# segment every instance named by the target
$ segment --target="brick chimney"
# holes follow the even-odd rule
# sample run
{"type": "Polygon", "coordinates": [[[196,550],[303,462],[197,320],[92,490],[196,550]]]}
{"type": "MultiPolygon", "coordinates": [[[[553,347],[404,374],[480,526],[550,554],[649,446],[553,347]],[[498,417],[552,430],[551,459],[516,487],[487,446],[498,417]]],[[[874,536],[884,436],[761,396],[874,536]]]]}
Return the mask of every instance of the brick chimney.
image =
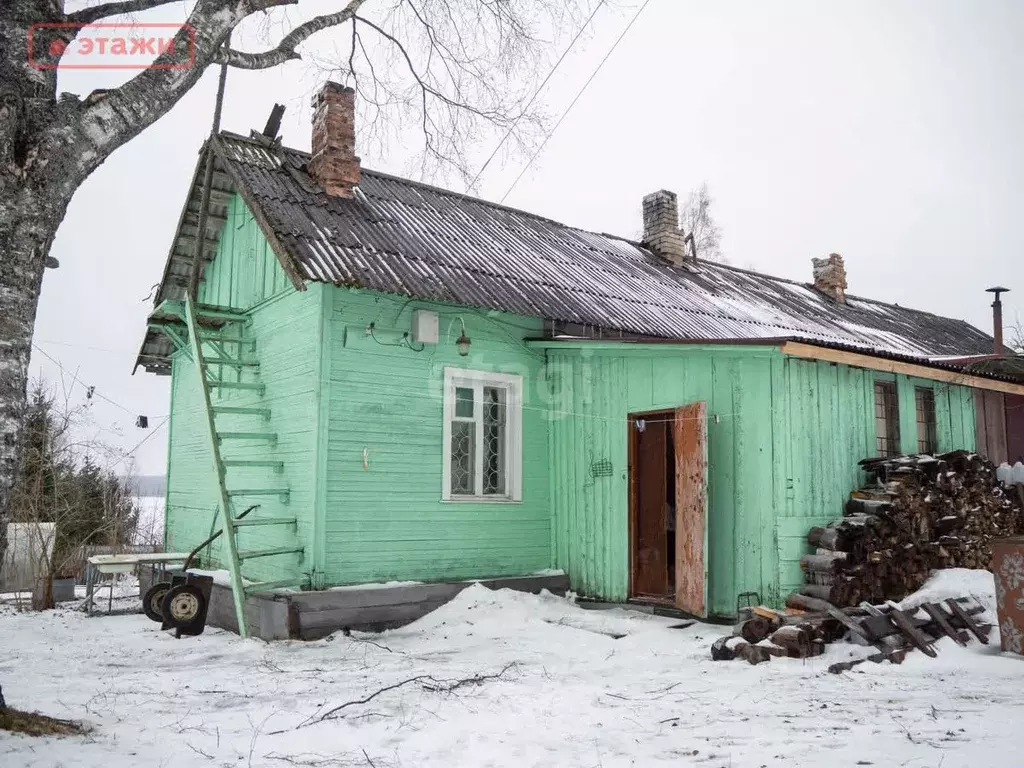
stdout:
{"type": "Polygon", "coordinates": [[[847,287],[847,277],[843,259],[839,254],[831,253],[827,259],[812,258],[814,287],[825,294],[838,303],[846,303],[845,291],[847,287]]]}
{"type": "Polygon", "coordinates": [[[676,266],[681,266],[686,258],[686,246],[683,233],[679,226],[679,214],[677,197],[675,193],[665,190],[661,190],[645,196],[642,201],[643,225],[643,240],[645,245],[662,259],[676,266]]]}
{"type": "Polygon", "coordinates": [[[328,81],[313,99],[312,146],[312,158],[308,167],[309,174],[329,195],[351,198],[360,178],[360,158],[355,155],[355,129],[354,122],[355,90],[328,81]]]}

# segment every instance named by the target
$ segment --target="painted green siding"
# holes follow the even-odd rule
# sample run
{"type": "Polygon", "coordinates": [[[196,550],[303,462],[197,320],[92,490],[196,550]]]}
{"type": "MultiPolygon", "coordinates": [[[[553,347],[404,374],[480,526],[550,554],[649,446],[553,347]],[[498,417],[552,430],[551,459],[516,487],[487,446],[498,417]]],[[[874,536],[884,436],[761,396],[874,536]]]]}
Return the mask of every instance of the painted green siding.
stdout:
{"type": "Polygon", "coordinates": [[[328,460],[325,481],[326,574],[331,583],[391,580],[438,580],[532,573],[551,565],[547,426],[543,390],[543,352],[527,348],[520,339],[540,334],[540,321],[416,301],[369,292],[334,287],[330,327],[328,460]],[[442,385],[445,366],[523,375],[524,380],[522,501],[518,503],[442,502],[442,385]],[[410,330],[412,310],[428,308],[440,314],[440,342],[416,351],[402,344],[402,333],[410,330]],[[454,343],[461,330],[460,316],[473,343],[469,357],[459,357],[454,343]],[[373,336],[367,334],[368,324],[374,323],[373,336]]]}
{"type": "Polygon", "coordinates": [[[975,448],[974,403],[970,388],[822,362],[786,358],[776,376],[786,400],[775,399],[777,422],[775,451],[777,476],[783,479],[774,501],[778,510],[779,580],[782,596],[804,583],[798,560],[809,551],[806,539],[810,527],[823,525],[840,516],[849,493],[860,486],[865,479],[857,464],[861,459],[876,455],[874,404],[874,380],[896,381],[899,404],[900,450],[907,453],[917,452],[915,386],[931,387],[935,394],[938,451],[975,448]]]}
{"type": "Polygon", "coordinates": [[[229,203],[227,219],[221,231],[216,258],[205,269],[199,300],[205,303],[244,310],[283,292],[293,290],[293,286],[281,267],[279,261],[243,200],[236,194],[229,203]]]}
{"type": "MultiPolygon", "coordinates": [[[[251,432],[273,431],[279,436],[276,446],[259,441],[225,441],[221,454],[228,459],[276,460],[284,463],[283,473],[265,468],[229,468],[228,488],[290,488],[290,495],[286,503],[275,497],[235,498],[236,513],[257,502],[262,506],[253,515],[297,517],[297,530],[289,526],[265,526],[242,529],[238,538],[240,548],[245,549],[292,545],[297,539],[308,547],[305,559],[289,555],[254,560],[243,564],[245,577],[260,580],[282,579],[313,570],[314,562],[312,548],[317,470],[320,342],[318,321],[325,293],[319,285],[306,292],[294,291],[277,262],[265,264],[268,251],[257,228],[235,199],[221,240],[218,255],[207,270],[198,296],[201,303],[250,309],[251,321],[245,335],[256,340],[254,356],[261,363],[258,378],[266,387],[266,393],[214,390],[213,405],[257,406],[271,409],[270,421],[247,415],[217,416],[217,426],[222,431],[251,432]]],[[[216,508],[215,478],[203,421],[202,398],[192,361],[180,353],[174,358],[168,476],[167,547],[187,551],[211,534],[216,508]]],[[[240,380],[234,368],[220,372],[230,380],[240,380]]],[[[215,546],[211,553],[219,566],[219,547],[215,546]]]]}
{"type": "MultiPolygon", "coordinates": [[[[262,515],[296,515],[299,528],[263,527],[244,531],[242,548],[303,543],[305,558],[277,557],[254,561],[243,569],[249,578],[278,579],[309,572],[315,586],[390,580],[440,580],[526,574],[549,567],[564,568],[577,592],[610,600],[628,598],[628,414],[706,401],[709,415],[709,595],[712,614],[734,615],[738,593],[752,591],[774,605],[802,581],[799,564],[809,528],[837,518],[849,493],[864,480],[856,462],[875,453],[874,380],[883,377],[898,384],[901,451],[917,450],[914,387],[928,386],[935,392],[938,447],[976,449],[974,399],[968,388],[783,356],[775,347],[525,342],[542,334],[541,320],[319,284],[295,291],[243,203],[235,197],[222,232],[217,257],[204,273],[200,302],[248,310],[265,394],[215,394],[215,403],[270,407],[269,424],[247,416],[217,417],[221,430],[277,432],[277,445],[226,443],[225,457],[281,460],[284,472],[232,468],[228,487],[290,487],[290,500],[239,499],[235,511],[259,500],[262,515]],[[443,422],[442,383],[446,366],[523,376],[522,502],[442,502],[443,422]],[[421,347],[403,338],[418,307],[439,313],[440,341],[421,347]],[[460,358],[453,343],[463,326],[472,340],[471,354],[460,358]],[[593,471],[599,463],[612,466],[611,474],[593,471]]],[[[166,546],[187,550],[209,535],[214,524],[216,494],[193,363],[179,354],[173,365],[166,546]]]]}
{"type": "MultiPolygon", "coordinates": [[[[628,598],[628,413],[672,408],[702,399],[708,403],[709,493],[709,595],[712,614],[734,615],[738,594],[754,590],[768,603],[777,604],[803,581],[798,559],[807,552],[808,529],[840,517],[846,497],[864,481],[857,462],[875,453],[874,380],[887,375],[845,366],[787,358],[772,350],[747,347],[645,346],[588,343],[584,345],[557,344],[548,349],[553,415],[551,430],[554,565],[566,569],[576,591],[605,599],[622,600],[628,598]],[[606,458],[613,466],[613,475],[592,477],[590,466],[606,458]]],[[[898,383],[902,450],[916,451],[915,385],[935,389],[938,449],[974,448],[973,401],[969,388],[888,375],[898,383]]]]}
{"type": "Polygon", "coordinates": [[[574,589],[584,594],[611,600],[625,600],[628,595],[628,413],[674,408],[695,401],[708,402],[709,496],[709,597],[711,613],[729,615],[735,611],[737,593],[754,590],[770,601],[774,599],[776,560],[772,511],[772,415],[771,366],[778,353],[770,349],[739,347],[658,346],[589,344],[573,350],[562,344],[548,350],[553,403],[552,438],[552,468],[553,547],[555,565],[568,571],[574,589]],[[610,460],[614,474],[594,477],[590,470],[595,462],[610,460]]]}

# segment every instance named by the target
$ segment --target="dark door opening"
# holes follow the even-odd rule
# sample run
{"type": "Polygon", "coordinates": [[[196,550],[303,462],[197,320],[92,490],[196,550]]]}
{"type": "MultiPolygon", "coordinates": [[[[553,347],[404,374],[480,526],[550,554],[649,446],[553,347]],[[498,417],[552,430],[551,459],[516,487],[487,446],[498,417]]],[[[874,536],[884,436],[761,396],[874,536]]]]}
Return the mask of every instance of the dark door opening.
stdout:
{"type": "Polygon", "coordinates": [[[668,603],[695,615],[706,616],[707,533],[707,435],[705,402],[697,402],[674,410],[631,414],[629,421],[630,596],[635,599],[668,603]]]}
{"type": "Polygon", "coordinates": [[[633,597],[660,599],[671,603],[675,592],[675,460],[671,424],[673,420],[673,411],[632,417],[633,453],[631,468],[633,523],[633,597]]]}

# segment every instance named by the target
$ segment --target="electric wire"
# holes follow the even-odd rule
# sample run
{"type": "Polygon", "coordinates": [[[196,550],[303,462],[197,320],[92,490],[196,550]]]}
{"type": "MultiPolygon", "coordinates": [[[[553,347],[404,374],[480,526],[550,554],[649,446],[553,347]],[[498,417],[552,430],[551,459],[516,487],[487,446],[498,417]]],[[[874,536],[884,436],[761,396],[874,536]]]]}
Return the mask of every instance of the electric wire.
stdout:
{"type": "Polygon", "coordinates": [[[591,24],[598,11],[604,4],[606,0],[599,0],[590,15],[575,35],[522,110],[521,114],[517,117],[467,187],[467,193],[471,191],[484,172],[513,133],[516,126],[522,117],[529,109],[567,56],[571,51],[584,32],[591,24]]]}
{"type": "Polygon", "coordinates": [[[646,0],[616,40],[582,87],[559,118],[554,127],[549,131],[541,144],[529,159],[527,163],[499,201],[499,204],[503,204],[526,172],[532,165],[543,149],[592,82],[628,32],[648,5],[651,0],[646,0]]]}

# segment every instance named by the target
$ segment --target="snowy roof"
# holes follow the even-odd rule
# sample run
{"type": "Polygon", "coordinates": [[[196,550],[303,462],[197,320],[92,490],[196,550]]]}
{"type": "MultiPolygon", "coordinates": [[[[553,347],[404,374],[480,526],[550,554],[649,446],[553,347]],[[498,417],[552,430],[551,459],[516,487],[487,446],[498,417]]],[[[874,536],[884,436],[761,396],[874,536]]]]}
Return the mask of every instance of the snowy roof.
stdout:
{"type": "MultiPolygon", "coordinates": [[[[992,351],[993,339],[964,321],[853,296],[841,305],[806,284],[710,262],[670,266],[641,245],[619,237],[577,229],[535,215],[412,181],[364,169],[353,199],[326,196],[307,173],[308,154],[225,133],[214,143],[217,161],[207,238],[215,244],[229,191],[237,190],[252,210],[293,281],[322,281],[420,298],[488,308],[640,336],[684,340],[745,341],[790,339],[917,359],[981,355],[992,351]]],[[[183,296],[197,224],[201,181],[198,170],[156,301],[183,296]]],[[[165,369],[168,346],[155,334],[147,339],[138,363],[152,370],[165,369]]]]}

